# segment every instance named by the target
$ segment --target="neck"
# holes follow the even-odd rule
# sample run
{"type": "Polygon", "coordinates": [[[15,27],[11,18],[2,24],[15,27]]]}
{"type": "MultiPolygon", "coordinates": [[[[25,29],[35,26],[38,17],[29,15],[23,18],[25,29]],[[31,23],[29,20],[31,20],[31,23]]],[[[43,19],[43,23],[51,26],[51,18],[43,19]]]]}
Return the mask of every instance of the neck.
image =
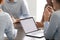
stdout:
{"type": "Polygon", "coordinates": [[[60,7],[57,7],[56,10],[60,10],[60,7]]]}
{"type": "Polygon", "coordinates": [[[15,1],[13,0],[8,1],[12,3],[15,1]]]}
{"type": "Polygon", "coordinates": [[[60,10],[60,5],[56,5],[55,11],[56,10],[60,10]]]}

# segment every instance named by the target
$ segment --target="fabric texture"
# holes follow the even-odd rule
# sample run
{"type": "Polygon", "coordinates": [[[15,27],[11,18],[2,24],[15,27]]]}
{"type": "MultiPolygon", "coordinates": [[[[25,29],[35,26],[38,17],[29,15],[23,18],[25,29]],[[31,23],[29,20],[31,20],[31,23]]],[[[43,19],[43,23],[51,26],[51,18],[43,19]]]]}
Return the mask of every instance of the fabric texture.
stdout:
{"type": "Polygon", "coordinates": [[[60,10],[59,10],[55,12],[54,12],[51,17],[49,25],[47,29],[47,31],[45,31],[44,35],[45,33],[45,38],[48,39],[60,40],[60,10]]]}
{"type": "Polygon", "coordinates": [[[4,40],[4,34],[5,32],[9,40],[13,40],[15,36],[14,32],[14,28],[11,18],[9,14],[5,12],[0,12],[0,40],[4,40]]]}
{"type": "Polygon", "coordinates": [[[5,0],[6,2],[2,7],[3,10],[8,13],[15,18],[20,19],[20,18],[24,18],[30,16],[30,14],[26,0],[18,0],[15,2],[11,3],[5,0]]]}

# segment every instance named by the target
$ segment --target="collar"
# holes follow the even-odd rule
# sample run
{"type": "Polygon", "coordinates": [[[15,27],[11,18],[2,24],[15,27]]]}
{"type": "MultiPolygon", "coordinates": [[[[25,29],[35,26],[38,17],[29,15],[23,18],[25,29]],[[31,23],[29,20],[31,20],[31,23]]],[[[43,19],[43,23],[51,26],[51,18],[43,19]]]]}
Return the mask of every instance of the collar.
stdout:
{"type": "MultiPolygon", "coordinates": [[[[17,3],[17,0],[14,0],[14,2],[11,2],[13,3],[17,3]]],[[[11,3],[10,1],[8,0],[6,1],[9,3],[11,3]]]]}

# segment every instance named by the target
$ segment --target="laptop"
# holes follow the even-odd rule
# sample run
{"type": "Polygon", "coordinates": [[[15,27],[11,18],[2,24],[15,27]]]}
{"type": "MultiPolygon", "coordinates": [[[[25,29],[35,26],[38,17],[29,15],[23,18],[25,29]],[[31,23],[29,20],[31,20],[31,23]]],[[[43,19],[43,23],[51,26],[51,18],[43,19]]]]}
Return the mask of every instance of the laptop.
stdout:
{"type": "Polygon", "coordinates": [[[42,29],[37,29],[37,27],[33,17],[29,17],[29,18],[20,19],[22,20],[20,21],[23,29],[27,37],[28,36],[37,38],[41,38],[44,37],[44,30],[42,29]]]}

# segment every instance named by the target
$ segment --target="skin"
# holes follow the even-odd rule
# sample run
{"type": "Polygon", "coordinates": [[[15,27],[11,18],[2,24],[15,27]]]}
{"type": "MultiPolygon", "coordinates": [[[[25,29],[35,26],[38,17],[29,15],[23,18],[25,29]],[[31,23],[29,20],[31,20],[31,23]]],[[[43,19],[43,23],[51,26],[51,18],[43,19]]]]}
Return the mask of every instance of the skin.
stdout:
{"type": "Polygon", "coordinates": [[[2,6],[5,2],[6,1],[2,0],[2,2],[0,3],[2,6]]]}
{"type": "Polygon", "coordinates": [[[45,21],[49,21],[50,19],[51,13],[54,11],[52,7],[52,0],[45,0],[47,1],[47,5],[49,5],[44,8],[44,10],[43,14],[44,12],[43,16],[44,14],[42,21],[40,22],[36,22],[37,27],[43,27],[45,25],[43,24],[45,21]]]}
{"type": "Polygon", "coordinates": [[[49,19],[51,15],[52,11],[53,13],[53,8],[52,7],[48,5],[45,9],[44,12],[44,21],[49,21],[51,19],[49,19]]]}
{"type": "Polygon", "coordinates": [[[53,0],[46,0],[47,2],[47,4],[51,4],[51,1],[53,0]]]}
{"type": "Polygon", "coordinates": [[[60,3],[57,3],[56,0],[52,0],[53,6],[53,7],[55,10],[55,11],[60,9],[60,3]]]}
{"type": "MultiPolygon", "coordinates": [[[[3,5],[5,1],[3,0],[2,1],[0,4],[1,5],[3,5]]],[[[0,9],[0,12],[2,12],[2,9],[0,9]]]]}
{"type": "Polygon", "coordinates": [[[44,17],[43,21],[44,19],[43,24],[44,22],[45,21],[49,21],[50,19],[50,15],[51,17],[52,12],[54,12],[53,7],[52,9],[53,5],[52,4],[52,0],[46,0],[47,2],[47,6],[45,6],[44,10],[44,15],[43,13],[44,17]]]}
{"type": "Polygon", "coordinates": [[[9,0],[10,2],[14,2],[14,0],[9,0]]]}

